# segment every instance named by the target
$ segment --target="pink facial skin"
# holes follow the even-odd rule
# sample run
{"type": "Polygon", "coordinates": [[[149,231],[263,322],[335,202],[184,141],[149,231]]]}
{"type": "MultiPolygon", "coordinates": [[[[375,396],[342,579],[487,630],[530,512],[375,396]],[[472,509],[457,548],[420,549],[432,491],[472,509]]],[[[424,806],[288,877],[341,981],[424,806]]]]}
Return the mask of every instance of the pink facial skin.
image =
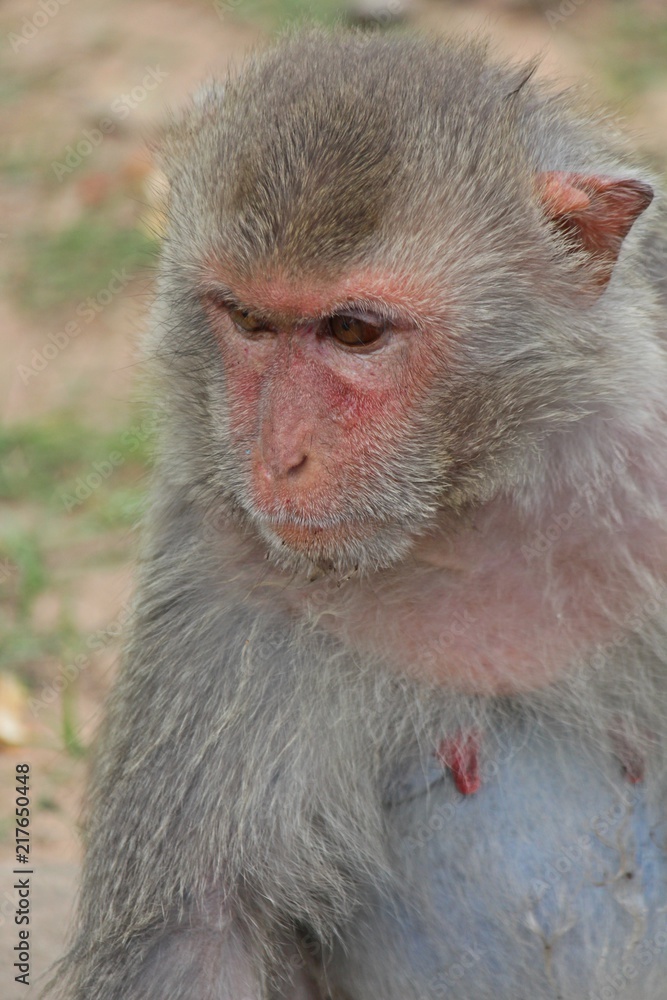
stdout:
{"type": "MultiPolygon", "coordinates": [[[[368,463],[390,455],[401,426],[409,421],[415,403],[431,390],[443,360],[442,328],[419,320],[443,309],[413,283],[395,277],[362,273],[328,286],[293,284],[275,274],[253,284],[225,281],[240,306],[266,319],[267,328],[257,334],[239,330],[219,302],[204,298],[225,366],[232,443],[246,472],[248,501],[255,516],[290,548],[307,553],[353,537],[365,538],[372,529],[350,517],[349,493],[362,480],[368,463]],[[396,326],[370,349],[350,350],[322,332],[322,317],[361,307],[370,312],[392,311],[396,326]]],[[[612,636],[635,609],[638,596],[623,586],[609,586],[618,569],[607,535],[599,533],[592,514],[586,513],[541,557],[526,559],[525,544],[543,525],[538,516],[529,524],[508,500],[494,500],[478,511],[472,523],[451,531],[438,530],[415,542],[408,559],[362,584],[352,579],[336,594],[325,579],[295,599],[295,606],[310,605],[323,596],[336,613],[323,615],[322,623],[354,646],[377,651],[409,676],[475,694],[502,695],[546,686],[612,636]]],[[[629,528],[623,543],[651,568],[653,543],[638,527],[629,528]]],[[[562,497],[562,509],[568,509],[574,497],[562,497]]]]}
{"type": "Polygon", "coordinates": [[[404,282],[367,274],[351,276],[337,285],[297,287],[275,276],[254,284],[234,283],[234,298],[252,313],[265,315],[270,329],[255,336],[239,330],[219,304],[207,299],[207,311],[216,332],[225,367],[232,442],[239,456],[249,456],[248,484],[253,509],[266,518],[287,522],[293,512],[294,523],[276,524],[274,529],[289,544],[298,545],[303,535],[355,532],[354,522],[331,524],[349,516],[348,493],[363,476],[370,454],[380,459],[391,451],[396,429],[407,421],[416,398],[429,390],[437,369],[437,359],[429,348],[429,332],[417,329],[412,315],[425,304],[404,282]],[[362,350],[351,349],[322,334],[323,317],[354,308],[358,312],[361,304],[367,313],[390,309],[396,318],[383,340],[362,350]]]}

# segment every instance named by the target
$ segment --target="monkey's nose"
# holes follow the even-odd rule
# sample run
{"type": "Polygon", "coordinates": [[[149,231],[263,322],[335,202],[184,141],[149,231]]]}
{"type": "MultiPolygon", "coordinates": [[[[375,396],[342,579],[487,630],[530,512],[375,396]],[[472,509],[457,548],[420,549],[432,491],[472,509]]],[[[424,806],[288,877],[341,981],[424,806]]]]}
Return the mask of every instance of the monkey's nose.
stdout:
{"type": "Polygon", "coordinates": [[[308,456],[304,453],[299,459],[295,459],[286,469],[286,476],[292,476],[303,470],[308,460],[308,456]]]}
{"type": "Polygon", "coordinates": [[[309,462],[309,456],[305,447],[295,447],[293,448],[277,448],[265,449],[258,457],[257,467],[263,479],[268,482],[275,482],[296,477],[303,474],[309,462]]]}

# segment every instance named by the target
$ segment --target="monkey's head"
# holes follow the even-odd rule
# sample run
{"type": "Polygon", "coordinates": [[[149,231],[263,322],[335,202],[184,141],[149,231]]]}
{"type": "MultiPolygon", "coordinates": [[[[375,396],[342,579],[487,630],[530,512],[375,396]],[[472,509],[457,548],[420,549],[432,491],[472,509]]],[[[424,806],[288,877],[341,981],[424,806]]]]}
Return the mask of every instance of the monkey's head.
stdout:
{"type": "Polygon", "coordinates": [[[383,568],[406,555],[414,539],[439,522],[524,481],[547,439],[609,395],[604,373],[614,362],[613,338],[599,342],[600,310],[613,310],[613,274],[623,239],[652,198],[651,188],[614,168],[602,175],[589,121],[582,123],[561,98],[548,95],[524,69],[493,65],[482,47],[347,33],[312,33],[288,39],[251,61],[239,78],[205,91],[167,140],[165,160],[171,184],[170,227],[165,248],[161,300],[165,323],[158,352],[167,360],[173,409],[190,423],[178,438],[189,478],[212,509],[222,505],[262,538],[279,562],[310,563],[342,572],[383,568]]]}

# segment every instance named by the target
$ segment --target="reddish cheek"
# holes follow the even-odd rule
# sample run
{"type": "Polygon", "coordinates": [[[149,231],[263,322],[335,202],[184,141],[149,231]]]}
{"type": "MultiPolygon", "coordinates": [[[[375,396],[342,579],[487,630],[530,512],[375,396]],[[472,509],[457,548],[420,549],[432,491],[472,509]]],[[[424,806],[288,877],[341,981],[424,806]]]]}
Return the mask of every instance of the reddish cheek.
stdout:
{"type": "Polygon", "coordinates": [[[347,433],[353,433],[359,428],[367,427],[370,420],[376,420],[386,407],[388,394],[382,390],[369,391],[363,392],[335,378],[330,385],[323,385],[322,400],[325,410],[333,424],[337,425],[347,433]]]}
{"type": "MultiPolygon", "coordinates": [[[[376,455],[393,451],[398,444],[402,429],[412,423],[411,414],[419,398],[428,393],[430,384],[426,378],[417,385],[414,379],[410,382],[404,377],[401,383],[393,378],[386,378],[376,385],[369,379],[367,383],[351,383],[336,378],[323,386],[322,395],[326,412],[331,422],[339,431],[338,437],[342,447],[353,448],[356,455],[376,455]]],[[[404,375],[404,369],[399,368],[399,375],[404,375]]]]}
{"type": "Polygon", "coordinates": [[[234,442],[249,447],[252,440],[256,439],[259,429],[262,382],[261,373],[256,367],[249,363],[247,357],[240,358],[223,348],[222,352],[225,370],[230,430],[234,442]]]}
{"type": "MultiPolygon", "coordinates": [[[[336,495],[340,479],[350,483],[363,478],[370,461],[392,452],[398,444],[399,429],[405,425],[416,387],[406,382],[401,386],[390,371],[368,371],[368,378],[347,377],[307,352],[295,351],[285,369],[279,374],[271,357],[257,357],[254,347],[233,344],[221,337],[219,342],[226,378],[230,436],[241,457],[243,452],[257,454],[257,445],[265,456],[294,435],[306,435],[310,442],[311,478],[300,482],[302,486],[336,495]]],[[[262,478],[254,484],[260,493],[265,493],[269,484],[262,478]]],[[[300,484],[296,481],[289,491],[299,492],[300,484]]]]}
{"type": "Polygon", "coordinates": [[[386,360],[378,358],[376,369],[372,357],[364,359],[368,369],[363,372],[341,372],[324,365],[311,369],[307,374],[315,385],[323,416],[346,433],[353,434],[359,430],[364,436],[373,435],[375,431],[393,426],[408,407],[408,386],[404,375],[409,352],[405,351],[402,357],[394,357],[386,360]]]}
{"type": "Polygon", "coordinates": [[[399,428],[404,425],[404,401],[397,392],[386,387],[365,388],[334,378],[323,385],[321,394],[323,427],[318,428],[317,436],[325,453],[322,457],[324,468],[345,470],[345,478],[349,483],[362,478],[370,464],[376,465],[378,458],[391,455],[398,443],[399,428]]]}

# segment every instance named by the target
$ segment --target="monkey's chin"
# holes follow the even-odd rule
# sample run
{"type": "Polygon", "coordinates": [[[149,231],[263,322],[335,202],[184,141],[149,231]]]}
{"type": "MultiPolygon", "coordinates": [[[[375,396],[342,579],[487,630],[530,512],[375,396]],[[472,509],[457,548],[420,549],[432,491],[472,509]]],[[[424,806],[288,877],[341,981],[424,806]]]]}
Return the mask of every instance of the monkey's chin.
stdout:
{"type": "Polygon", "coordinates": [[[306,526],[293,523],[281,524],[265,522],[259,525],[260,534],[268,547],[269,557],[282,568],[294,571],[308,571],[315,567],[322,572],[336,577],[355,575],[366,576],[374,572],[391,567],[403,558],[412,546],[412,538],[399,528],[388,524],[362,525],[358,523],[345,522],[330,526],[306,526]]]}

